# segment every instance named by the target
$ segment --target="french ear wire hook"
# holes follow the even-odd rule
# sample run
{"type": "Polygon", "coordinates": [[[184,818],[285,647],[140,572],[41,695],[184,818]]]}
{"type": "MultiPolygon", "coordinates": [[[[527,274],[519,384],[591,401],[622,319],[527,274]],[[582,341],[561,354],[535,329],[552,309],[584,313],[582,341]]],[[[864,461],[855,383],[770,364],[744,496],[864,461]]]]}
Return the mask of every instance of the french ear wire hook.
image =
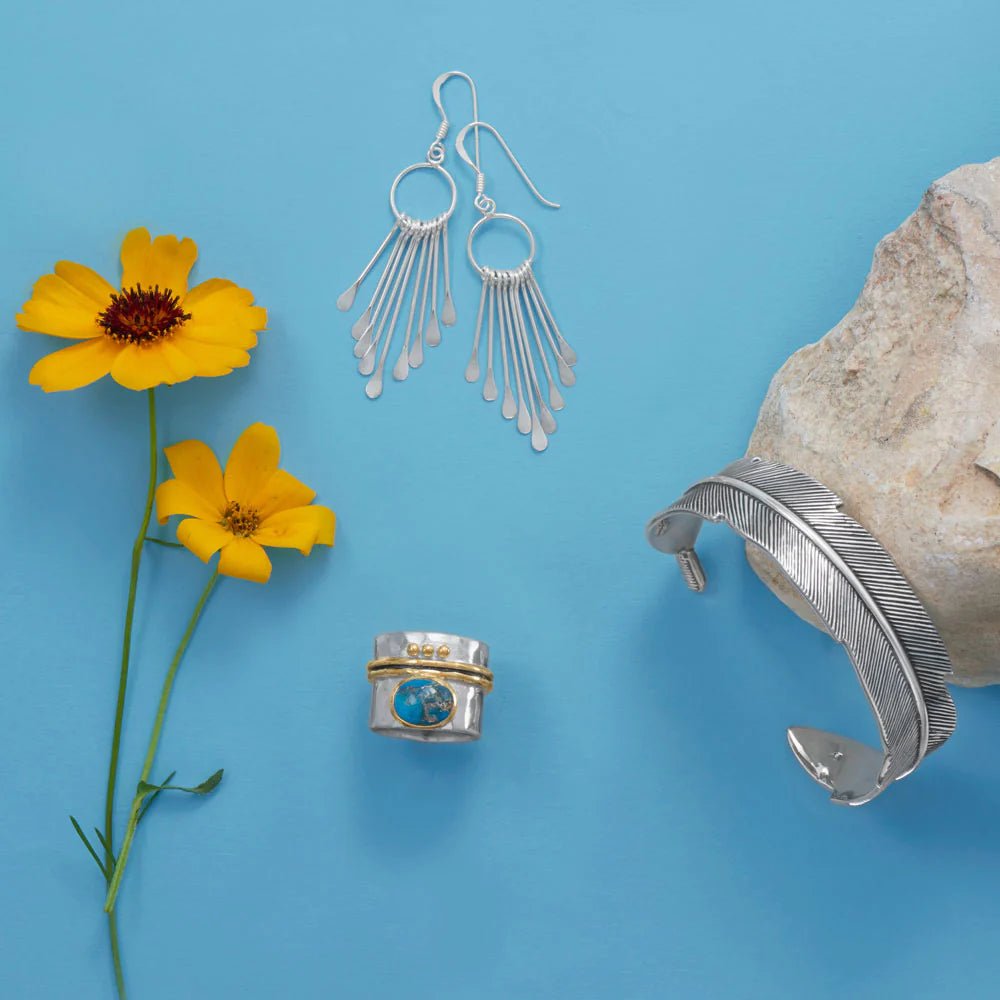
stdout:
{"type": "Polygon", "coordinates": [[[479,162],[478,134],[480,129],[485,129],[494,136],[534,196],[543,204],[557,210],[561,205],[544,197],[538,190],[497,129],[490,124],[476,119],[463,127],[456,137],[456,147],[460,156],[466,164],[476,172],[476,207],[489,215],[495,208],[495,203],[484,194],[485,184],[485,176],[480,167],[479,162]],[[471,159],[465,149],[465,139],[470,129],[475,129],[477,150],[476,163],[471,159]]]}
{"type": "MultiPolygon", "coordinates": [[[[432,86],[432,97],[441,117],[441,121],[435,141],[432,145],[429,157],[432,162],[439,162],[444,159],[444,148],[442,144],[449,130],[450,123],[441,98],[441,91],[445,83],[452,78],[459,78],[466,81],[471,92],[473,120],[478,121],[479,116],[477,90],[474,82],[469,75],[461,71],[452,70],[442,74],[435,79],[432,86]],[[438,157],[437,161],[431,157],[438,157]]],[[[478,126],[475,133],[475,168],[478,172],[480,166],[480,142],[478,126]]]]}

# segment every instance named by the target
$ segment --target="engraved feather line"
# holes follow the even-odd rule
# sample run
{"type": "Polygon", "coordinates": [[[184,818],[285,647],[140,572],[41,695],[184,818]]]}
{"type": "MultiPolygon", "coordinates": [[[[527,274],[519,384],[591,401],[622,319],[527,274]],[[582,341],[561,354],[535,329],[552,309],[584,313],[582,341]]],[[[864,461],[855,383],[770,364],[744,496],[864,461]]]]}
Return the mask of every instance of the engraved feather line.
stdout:
{"type": "MultiPolygon", "coordinates": [[[[838,625],[845,637],[841,641],[849,650],[856,649],[859,655],[850,657],[860,680],[862,670],[871,672],[876,689],[881,693],[881,711],[871,702],[881,739],[883,764],[869,795],[862,799],[867,802],[910,768],[905,766],[918,759],[919,720],[912,710],[913,693],[899,667],[886,635],[876,624],[867,607],[844,575],[831,572],[832,566],[792,522],[744,491],[722,484],[709,482],[698,484],[660,517],[660,527],[670,520],[673,514],[692,514],[703,520],[716,521],[726,520],[740,535],[775,555],[796,587],[817,609],[832,631],[838,625]],[[847,633],[858,640],[863,636],[868,640],[849,644],[847,633]],[[837,611],[845,616],[839,622],[834,618],[837,611]],[[888,747],[894,748],[894,754],[885,753],[888,747]]],[[[807,770],[816,778],[811,765],[807,770]]]]}
{"type": "Polygon", "coordinates": [[[864,586],[889,618],[906,651],[923,694],[929,717],[928,753],[942,746],[955,730],[957,710],[944,682],[952,671],[948,654],[932,620],[910,585],[886,551],[864,527],[843,512],[841,499],[827,487],[793,467],[758,459],[742,459],[721,470],[720,475],[734,477],[757,485],[806,520],[852,567],[864,586]]]}
{"type": "MultiPolygon", "coordinates": [[[[811,525],[761,489],[740,479],[734,479],[727,476],[712,476],[697,485],[701,486],[714,483],[751,496],[807,537],[837,569],[855,592],[884,635],[901,667],[919,716],[920,728],[916,758],[898,777],[907,775],[920,763],[927,751],[929,722],[920,687],[906,651],[891,624],[853,571],[830,545],[811,525]]],[[[882,713],[879,709],[880,692],[875,690],[863,671],[855,670],[878,720],[880,733],[884,743],[889,743],[882,721],[882,713]]]]}
{"type": "MultiPolygon", "coordinates": [[[[906,681],[886,635],[877,625],[867,606],[844,575],[830,572],[834,567],[799,529],[788,519],[747,492],[724,483],[706,482],[698,483],[653,522],[667,528],[674,515],[685,513],[706,521],[727,521],[741,536],[771,552],[835,634],[843,634],[841,641],[849,650],[856,675],[868,670],[881,697],[881,712],[872,704],[883,748],[879,753],[884,763],[877,775],[873,775],[870,793],[853,799],[852,805],[871,800],[897,778],[913,769],[906,766],[919,759],[919,720],[913,708],[913,693],[906,681]]],[[[825,784],[814,771],[815,761],[806,768],[811,776],[825,784]]],[[[659,546],[669,553],[671,544],[659,546]]]]}
{"type": "MultiPolygon", "coordinates": [[[[913,694],[919,714],[921,727],[918,759],[913,763],[914,768],[927,753],[929,730],[929,720],[920,685],[907,653],[892,624],[864,585],[852,569],[837,552],[808,522],[753,484],[726,476],[714,476],[702,481],[718,483],[750,494],[777,514],[787,520],[812,541],[843,575],[864,603],[886,636],[898,660],[913,694]]],[[[867,680],[863,675],[859,675],[868,698],[872,705],[876,705],[876,693],[872,691],[867,680]]]]}

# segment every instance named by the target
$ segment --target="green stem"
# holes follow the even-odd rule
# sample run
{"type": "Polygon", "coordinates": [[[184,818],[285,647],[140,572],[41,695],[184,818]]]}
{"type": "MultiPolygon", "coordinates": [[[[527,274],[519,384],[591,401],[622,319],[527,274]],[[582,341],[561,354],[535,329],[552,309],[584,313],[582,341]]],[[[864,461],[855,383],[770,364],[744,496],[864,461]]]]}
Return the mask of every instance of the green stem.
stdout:
{"type": "Polygon", "coordinates": [[[151,536],[146,536],[144,539],[145,542],[153,543],[164,547],[177,548],[183,548],[184,546],[179,543],[151,536]]]}
{"type": "MultiPolygon", "coordinates": [[[[151,516],[156,484],[158,461],[156,422],[155,390],[151,388],[148,392],[149,454],[149,471],[146,501],[140,527],[132,551],[129,589],[125,617],[120,672],[106,790],[105,817],[106,867],[109,873],[109,884],[113,862],[113,816],[124,711],[130,661],[132,632],[139,572],[144,544],[151,516]]],[[[125,1000],[126,994],[115,915],[109,913],[108,928],[117,989],[120,1000],[125,1000]]]]}
{"type": "Polygon", "coordinates": [[[126,990],[120,952],[120,948],[117,930],[117,915],[113,912],[107,914],[110,939],[117,991],[121,1000],[126,1000],[126,990]]]}
{"type": "MultiPolygon", "coordinates": [[[[147,782],[153,766],[175,678],[181,661],[205,606],[219,576],[217,567],[212,573],[198,600],[172,660],[163,684],[159,703],[140,778],[140,782],[147,782]]],[[[113,914],[116,899],[131,850],[141,809],[145,796],[137,794],[133,800],[123,842],[110,879],[105,909],[109,914],[113,914]]]]}

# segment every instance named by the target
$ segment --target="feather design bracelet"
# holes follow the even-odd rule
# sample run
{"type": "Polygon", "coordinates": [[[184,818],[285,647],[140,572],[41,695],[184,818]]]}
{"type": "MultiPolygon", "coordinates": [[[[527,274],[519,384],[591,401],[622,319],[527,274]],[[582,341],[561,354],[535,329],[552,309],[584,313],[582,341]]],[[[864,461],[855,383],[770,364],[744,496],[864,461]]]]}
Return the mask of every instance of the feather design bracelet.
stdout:
{"type": "Polygon", "coordinates": [[[917,768],[927,754],[941,746],[954,731],[957,713],[944,681],[952,673],[948,655],[930,616],[884,548],[865,528],[840,510],[842,501],[827,487],[793,467],[750,457],[732,463],[716,475],[695,483],[679,500],[655,516],[647,525],[647,539],[656,549],[675,556],[687,585],[697,593],[703,590],[707,579],[693,547],[703,521],[725,522],[744,539],[767,553],[816,613],[828,632],[846,649],[875,716],[882,744],[881,751],[852,739],[805,726],[788,729],[789,746],[810,776],[830,791],[834,803],[862,806],[917,768]]]}

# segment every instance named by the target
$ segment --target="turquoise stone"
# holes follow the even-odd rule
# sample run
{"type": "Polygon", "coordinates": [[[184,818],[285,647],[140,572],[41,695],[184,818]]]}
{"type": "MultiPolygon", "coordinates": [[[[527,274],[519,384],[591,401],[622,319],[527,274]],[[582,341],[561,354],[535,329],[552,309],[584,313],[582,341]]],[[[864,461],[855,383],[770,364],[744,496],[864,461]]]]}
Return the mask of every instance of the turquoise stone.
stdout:
{"type": "Polygon", "coordinates": [[[454,710],[454,696],[449,688],[430,679],[416,678],[400,683],[393,696],[393,708],[398,718],[408,725],[416,727],[434,727],[447,721],[454,710]]]}

